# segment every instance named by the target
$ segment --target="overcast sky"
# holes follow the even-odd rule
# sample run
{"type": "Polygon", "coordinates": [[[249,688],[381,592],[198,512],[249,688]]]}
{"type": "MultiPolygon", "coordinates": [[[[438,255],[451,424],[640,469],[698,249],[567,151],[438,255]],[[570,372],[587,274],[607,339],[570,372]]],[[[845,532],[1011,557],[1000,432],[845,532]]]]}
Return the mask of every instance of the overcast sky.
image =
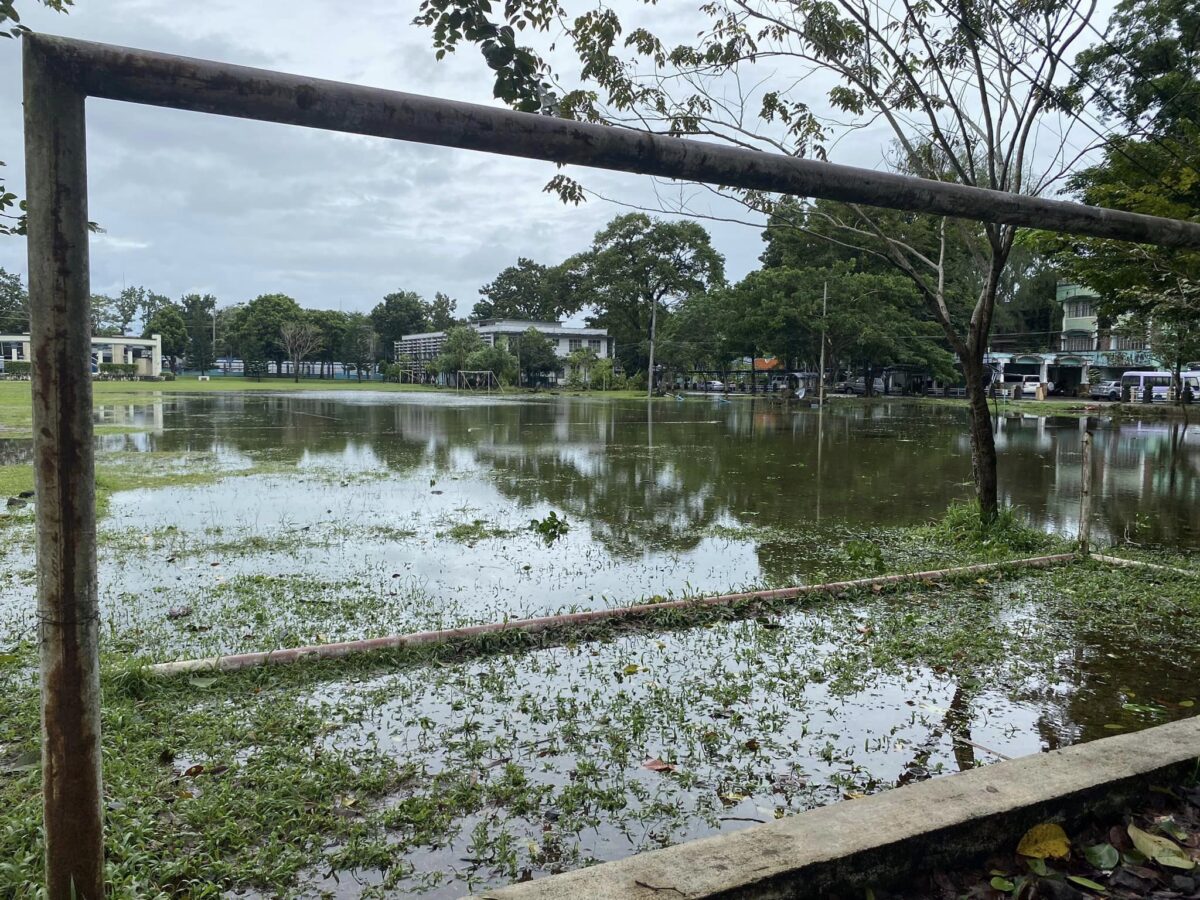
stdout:
{"type": "MultiPolygon", "coordinates": [[[[585,247],[596,230],[623,208],[600,200],[569,208],[541,190],[556,171],[551,164],[91,99],[88,103],[89,214],[105,228],[91,244],[92,291],[115,294],[125,284],[141,284],[174,298],[191,291],[214,293],[224,305],[276,290],[293,296],[304,306],[366,311],[391,290],[444,291],[458,300],[458,314],[468,313],[480,286],[521,255],[552,264],[585,247]]],[[[24,22],[35,30],[493,105],[490,76],[473,47],[435,62],[428,32],[410,24],[418,0],[365,0],[349,5],[322,0],[212,0],[198,5],[169,0],[79,0],[69,15],[58,15],[28,2],[18,3],[24,22]]],[[[18,42],[0,41],[0,154],[10,186],[24,192],[18,42]]],[[[762,246],[759,229],[725,223],[706,223],[733,279],[755,267],[762,246]]],[[[570,169],[589,188],[631,204],[657,206],[650,178],[570,169]]],[[[888,135],[876,128],[838,146],[834,161],[876,167],[881,162],[888,135]]],[[[25,274],[24,240],[0,238],[0,267],[25,274]]],[[[681,36],[694,33],[701,20],[690,1],[669,0],[678,19],[681,36]]],[[[615,3],[646,14],[636,0],[615,3]]],[[[700,207],[728,213],[704,199],[700,207]]]]}

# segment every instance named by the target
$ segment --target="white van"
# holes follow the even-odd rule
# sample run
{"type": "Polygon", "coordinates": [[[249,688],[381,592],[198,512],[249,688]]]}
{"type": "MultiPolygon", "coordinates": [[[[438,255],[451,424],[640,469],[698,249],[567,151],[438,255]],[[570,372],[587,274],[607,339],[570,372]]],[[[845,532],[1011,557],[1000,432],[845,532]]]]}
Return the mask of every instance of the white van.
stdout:
{"type": "Polygon", "coordinates": [[[1152,399],[1156,402],[1165,402],[1168,398],[1169,390],[1173,382],[1173,377],[1170,372],[1161,370],[1129,371],[1124,373],[1121,378],[1122,397],[1128,392],[1131,402],[1143,402],[1144,392],[1147,387],[1152,388],[1152,399]]]}

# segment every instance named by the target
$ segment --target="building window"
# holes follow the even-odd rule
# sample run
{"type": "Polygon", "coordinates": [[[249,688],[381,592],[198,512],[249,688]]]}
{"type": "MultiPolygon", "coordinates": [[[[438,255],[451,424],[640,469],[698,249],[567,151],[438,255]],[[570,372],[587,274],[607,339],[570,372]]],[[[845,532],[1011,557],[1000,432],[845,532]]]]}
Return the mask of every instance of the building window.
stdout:
{"type": "Polygon", "coordinates": [[[1062,346],[1062,350],[1067,351],[1089,351],[1093,349],[1091,336],[1086,334],[1073,333],[1063,334],[1062,346]]]}
{"type": "Polygon", "coordinates": [[[582,347],[582,339],[577,338],[569,339],[569,351],[572,352],[579,351],[582,347]]]}
{"type": "Polygon", "coordinates": [[[588,339],[588,347],[598,353],[601,351],[602,341],[599,339],[588,339]]]}
{"type": "Polygon", "coordinates": [[[1139,336],[1130,336],[1122,334],[1116,334],[1114,337],[1114,350],[1122,350],[1129,351],[1146,349],[1146,339],[1139,336]]]}
{"type": "Polygon", "coordinates": [[[1068,302],[1066,305],[1067,316],[1072,318],[1089,317],[1093,314],[1091,303],[1085,300],[1068,302]]]}

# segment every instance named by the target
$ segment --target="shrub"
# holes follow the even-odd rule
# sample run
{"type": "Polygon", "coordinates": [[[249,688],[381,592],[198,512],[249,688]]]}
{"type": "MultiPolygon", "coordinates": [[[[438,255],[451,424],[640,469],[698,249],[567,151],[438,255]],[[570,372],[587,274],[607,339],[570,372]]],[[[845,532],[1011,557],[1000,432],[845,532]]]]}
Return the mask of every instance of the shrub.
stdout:
{"type": "Polygon", "coordinates": [[[10,360],[4,362],[4,373],[10,377],[25,378],[31,376],[32,364],[28,361],[14,361],[10,360]]]}
{"type": "Polygon", "coordinates": [[[927,537],[938,543],[947,543],[959,549],[981,551],[987,554],[1025,553],[1044,551],[1053,545],[1054,539],[1049,535],[1020,521],[1013,507],[1002,507],[993,523],[985,525],[981,519],[978,502],[973,500],[951,504],[942,519],[923,529],[927,537]]]}

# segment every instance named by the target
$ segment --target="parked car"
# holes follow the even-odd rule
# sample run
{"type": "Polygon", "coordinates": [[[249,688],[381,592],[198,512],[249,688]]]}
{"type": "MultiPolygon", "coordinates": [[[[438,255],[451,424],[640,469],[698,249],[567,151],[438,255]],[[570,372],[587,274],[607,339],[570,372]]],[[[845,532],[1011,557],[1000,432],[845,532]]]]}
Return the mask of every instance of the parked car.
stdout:
{"type": "Polygon", "coordinates": [[[1121,400],[1121,385],[1119,381],[1111,380],[1092,384],[1089,389],[1089,395],[1091,399],[1117,401],[1121,400]]]}
{"type": "MultiPolygon", "coordinates": [[[[1038,387],[1042,383],[1037,375],[1029,374],[1006,374],[1000,387],[1006,394],[1011,395],[1017,386],[1020,386],[1023,398],[1032,399],[1038,387]]],[[[1047,381],[1045,385],[1047,393],[1054,393],[1055,383],[1047,381]]]]}
{"type": "Polygon", "coordinates": [[[725,387],[724,383],[718,380],[709,380],[702,383],[703,389],[707,391],[723,391],[725,387]]]}
{"type": "MultiPolygon", "coordinates": [[[[860,395],[865,395],[866,391],[866,382],[865,377],[861,376],[850,379],[846,384],[849,392],[860,395]]],[[[873,378],[873,394],[880,395],[884,393],[884,380],[880,377],[873,378]]]]}

